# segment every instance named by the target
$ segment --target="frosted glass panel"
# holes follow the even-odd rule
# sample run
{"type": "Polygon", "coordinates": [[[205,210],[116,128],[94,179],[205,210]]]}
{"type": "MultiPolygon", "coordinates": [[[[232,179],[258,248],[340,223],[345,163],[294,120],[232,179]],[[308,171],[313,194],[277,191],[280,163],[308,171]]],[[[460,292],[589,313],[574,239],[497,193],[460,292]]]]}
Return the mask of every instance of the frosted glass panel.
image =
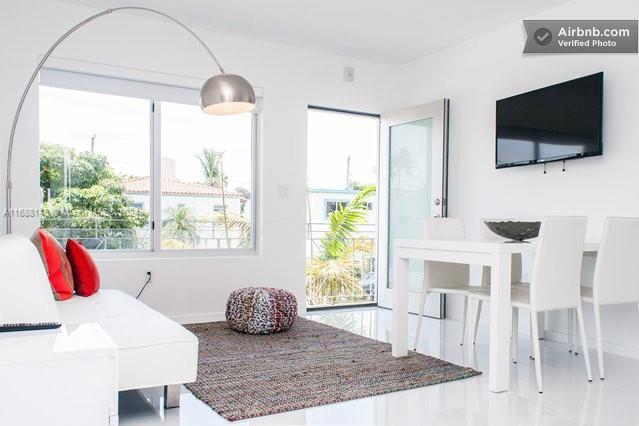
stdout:
{"type": "MultiPolygon", "coordinates": [[[[388,288],[392,288],[392,276],[393,240],[398,238],[417,239],[422,238],[424,219],[430,216],[431,206],[431,190],[432,136],[433,118],[428,118],[390,127],[389,214],[389,263],[388,288]]],[[[409,271],[409,287],[412,292],[420,292],[423,276],[423,261],[411,261],[409,271]]]]}

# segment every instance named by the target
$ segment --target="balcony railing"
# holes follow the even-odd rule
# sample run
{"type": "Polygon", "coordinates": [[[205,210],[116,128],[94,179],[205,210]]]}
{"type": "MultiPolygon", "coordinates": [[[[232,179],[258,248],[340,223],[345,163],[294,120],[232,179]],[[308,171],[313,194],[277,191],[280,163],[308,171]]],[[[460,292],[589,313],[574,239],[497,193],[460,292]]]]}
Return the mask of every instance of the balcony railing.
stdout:
{"type": "Polygon", "coordinates": [[[337,258],[327,258],[323,250],[323,236],[327,229],[327,224],[318,223],[310,225],[306,245],[307,254],[306,265],[306,301],[308,307],[321,307],[363,304],[376,302],[377,279],[376,274],[376,234],[374,225],[361,225],[358,229],[358,236],[344,241],[345,248],[341,256],[337,258]]]}
{"type": "MultiPolygon", "coordinates": [[[[82,220],[83,226],[71,226],[69,219],[47,220],[46,229],[64,246],[68,238],[79,241],[87,248],[93,250],[149,250],[151,246],[151,240],[152,232],[150,224],[144,227],[136,228],[122,228],[117,225],[123,221],[98,218],[82,220]]],[[[183,229],[171,232],[162,230],[162,249],[211,249],[246,248],[252,245],[250,231],[233,228],[228,228],[228,234],[223,224],[197,221],[188,223],[183,229]]]]}

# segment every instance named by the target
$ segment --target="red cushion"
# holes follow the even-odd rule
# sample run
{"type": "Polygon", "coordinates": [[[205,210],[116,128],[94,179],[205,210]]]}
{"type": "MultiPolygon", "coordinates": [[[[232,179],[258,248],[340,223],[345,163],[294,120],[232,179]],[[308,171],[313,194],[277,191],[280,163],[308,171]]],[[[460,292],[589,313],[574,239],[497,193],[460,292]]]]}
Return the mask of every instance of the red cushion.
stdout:
{"type": "Polygon", "coordinates": [[[98,269],[90,253],[80,242],[70,239],[66,243],[66,253],[72,266],[75,292],[81,296],[90,296],[98,291],[100,284],[100,278],[98,269]]]}
{"type": "Polygon", "coordinates": [[[38,251],[45,267],[51,286],[55,300],[65,300],[72,297],[74,284],[71,266],[64,250],[54,237],[44,229],[40,228],[35,233],[31,239],[38,251]]]}

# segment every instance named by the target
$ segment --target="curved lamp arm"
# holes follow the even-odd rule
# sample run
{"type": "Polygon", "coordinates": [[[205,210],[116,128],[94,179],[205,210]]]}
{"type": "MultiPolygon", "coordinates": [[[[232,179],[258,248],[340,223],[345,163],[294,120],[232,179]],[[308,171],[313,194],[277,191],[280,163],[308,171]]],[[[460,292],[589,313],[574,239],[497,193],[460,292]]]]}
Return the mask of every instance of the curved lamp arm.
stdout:
{"type": "Polygon", "coordinates": [[[91,16],[76,24],[55,41],[47,51],[32,74],[22,94],[21,98],[14,116],[10,134],[8,147],[7,168],[6,191],[6,230],[7,234],[11,233],[12,223],[11,221],[13,212],[11,207],[12,201],[11,193],[12,189],[11,170],[13,149],[15,132],[20,114],[29,91],[32,85],[46,61],[57,47],[69,36],[77,30],[92,21],[101,17],[117,11],[128,10],[135,10],[148,12],[163,16],[175,23],[184,29],[200,43],[216,64],[222,74],[226,73],[216,57],[202,39],[196,35],[193,31],[180,21],[164,13],[154,9],[143,7],[127,6],[108,9],[91,16]]]}

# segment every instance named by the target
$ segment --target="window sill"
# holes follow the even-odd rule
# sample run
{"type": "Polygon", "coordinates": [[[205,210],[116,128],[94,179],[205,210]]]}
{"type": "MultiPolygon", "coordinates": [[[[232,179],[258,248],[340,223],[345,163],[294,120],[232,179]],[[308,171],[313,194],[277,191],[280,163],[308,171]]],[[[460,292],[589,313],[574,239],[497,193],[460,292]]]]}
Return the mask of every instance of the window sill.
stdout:
{"type": "Polygon", "coordinates": [[[196,250],[172,250],[150,251],[136,251],[114,250],[106,253],[93,251],[91,253],[95,260],[101,262],[126,261],[151,260],[173,260],[196,259],[200,260],[205,259],[214,260],[219,259],[232,260],[257,259],[259,255],[255,249],[223,250],[196,250]]]}

